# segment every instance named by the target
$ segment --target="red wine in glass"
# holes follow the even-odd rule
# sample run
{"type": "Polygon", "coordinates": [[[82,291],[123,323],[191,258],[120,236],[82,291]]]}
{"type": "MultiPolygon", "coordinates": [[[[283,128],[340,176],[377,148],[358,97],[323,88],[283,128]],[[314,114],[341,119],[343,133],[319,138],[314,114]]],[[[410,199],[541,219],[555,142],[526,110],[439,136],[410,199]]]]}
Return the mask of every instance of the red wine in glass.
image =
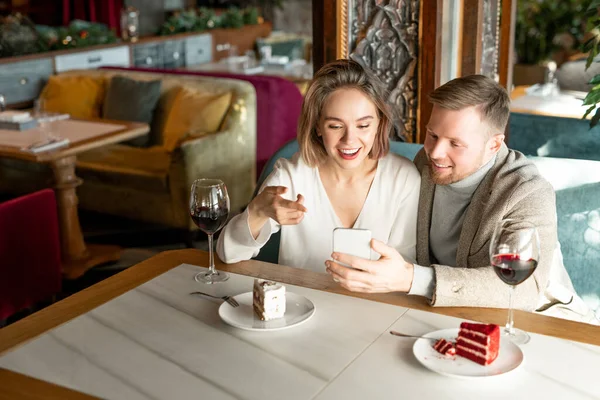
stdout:
{"type": "Polygon", "coordinates": [[[229,276],[224,272],[215,270],[213,250],[213,235],[223,227],[226,223],[229,215],[230,203],[226,186],[221,180],[215,179],[196,179],[191,187],[190,200],[190,215],[194,223],[204,232],[208,235],[209,259],[209,268],[207,272],[200,272],[195,277],[195,281],[211,284],[226,281],[229,276]]]}
{"type": "Polygon", "coordinates": [[[501,280],[507,284],[512,285],[517,285],[521,283],[531,276],[537,267],[537,261],[533,259],[521,260],[519,255],[513,254],[502,254],[498,255],[492,256],[492,264],[496,273],[501,280]]]}
{"type": "Polygon", "coordinates": [[[540,253],[539,235],[535,226],[531,222],[515,219],[503,219],[497,224],[492,237],[489,251],[491,264],[497,276],[509,286],[509,307],[508,319],[504,332],[515,344],[526,344],[529,340],[529,335],[525,332],[514,328],[513,309],[512,305],[516,286],[522,283],[532,275],[537,267],[540,253]]]}
{"type": "Polygon", "coordinates": [[[193,221],[199,229],[208,234],[213,234],[217,232],[224,226],[227,221],[228,213],[223,213],[215,212],[211,213],[209,209],[205,208],[200,208],[199,210],[195,210],[191,217],[193,221]]]}

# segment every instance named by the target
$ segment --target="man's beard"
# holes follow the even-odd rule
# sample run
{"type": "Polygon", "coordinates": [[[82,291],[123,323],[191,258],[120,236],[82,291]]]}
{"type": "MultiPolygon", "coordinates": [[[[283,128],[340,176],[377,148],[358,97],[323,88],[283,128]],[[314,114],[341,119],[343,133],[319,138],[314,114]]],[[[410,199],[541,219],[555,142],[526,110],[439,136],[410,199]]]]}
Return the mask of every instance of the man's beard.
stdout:
{"type": "Polygon", "coordinates": [[[428,157],[428,165],[432,182],[438,185],[447,185],[458,182],[472,175],[477,171],[483,166],[484,154],[480,154],[479,159],[478,166],[474,168],[470,171],[466,173],[458,174],[454,173],[455,165],[450,168],[450,173],[442,175],[437,173],[433,165],[433,161],[428,157]]]}
{"type": "Polygon", "coordinates": [[[444,174],[444,175],[437,173],[433,165],[433,161],[429,161],[429,165],[428,165],[432,182],[437,185],[447,185],[455,182],[456,181],[460,180],[461,179],[456,180],[452,179],[454,178],[451,172],[448,174],[444,174]]]}

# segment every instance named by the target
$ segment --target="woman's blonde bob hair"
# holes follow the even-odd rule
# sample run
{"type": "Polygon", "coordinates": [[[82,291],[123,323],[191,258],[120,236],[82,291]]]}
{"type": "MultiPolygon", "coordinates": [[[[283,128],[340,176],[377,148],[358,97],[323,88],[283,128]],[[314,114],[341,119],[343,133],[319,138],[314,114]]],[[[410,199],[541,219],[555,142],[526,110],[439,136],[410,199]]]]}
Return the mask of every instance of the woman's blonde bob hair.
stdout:
{"type": "Polygon", "coordinates": [[[378,159],[386,155],[389,150],[389,137],[392,127],[391,117],[384,95],[385,91],[378,78],[365,70],[361,65],[354,61],[345,59],[341,59],[323,66],[316,74],[305,96],[299,121],[297,136],[302,157],[309,166],[315,167],[328,157],[322,139],[318,134],[318,127],[321,117],[322,110],[330,94],[339,89],[357,89],[370,98],[378,110],[379,124],[376,136],[368,158],[378,159]]]}

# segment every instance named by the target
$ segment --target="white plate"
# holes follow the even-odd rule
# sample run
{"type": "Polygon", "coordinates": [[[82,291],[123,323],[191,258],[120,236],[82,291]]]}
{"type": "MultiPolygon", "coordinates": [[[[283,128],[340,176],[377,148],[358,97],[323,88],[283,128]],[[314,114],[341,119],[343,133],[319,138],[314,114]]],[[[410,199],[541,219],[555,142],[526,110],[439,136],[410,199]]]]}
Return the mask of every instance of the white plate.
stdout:
{"type": "Polygon", "coordinates": [[[240,304],[239,307],[233,307],[226,302],[222,303],[219,309],[219,315],[224,322],[230,325],[241,329],[255,331],[272,331],[285,329],[293,327],[305,322],[315,313],[315,306],[310,300],[303,296],[294,293],[286,292],[286,311],[284,317],[268,321],[263,321],[258,318],[254,312],[253,307],[253,292],[248,292],[234,296],[235,300],[240,304]]]}
{"type": "MultiPolygon", "coordinates": [[[[437,352],[433,347],[435,341],[427,339],[419,339],[414,343],[413,350],[415,356],[419,362],[429,369],[440,374],[452,377],[468,379],[473,378],[480,378],[494,376],[504,374],[513,371],[523,363],[524,356],[520,348],[505,337],[501,336],[499,352],[497,359],[489,365],[483,366],[465,358],[458,356],[447,357],[437,352]]],[[[458,335],[459,328],[441,330],[429,333],[423,336],[437,339],[442,338],[450,341],[455,342],[458,335]]]]}

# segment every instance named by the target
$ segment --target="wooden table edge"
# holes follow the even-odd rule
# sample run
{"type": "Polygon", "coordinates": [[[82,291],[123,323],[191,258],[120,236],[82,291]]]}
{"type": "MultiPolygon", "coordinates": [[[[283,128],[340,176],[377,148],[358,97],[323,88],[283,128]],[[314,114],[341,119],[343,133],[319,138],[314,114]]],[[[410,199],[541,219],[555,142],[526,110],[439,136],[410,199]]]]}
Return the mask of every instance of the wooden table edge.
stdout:
{"type": "Polygon", "coordinates": [[[39,153],[29,153],[10,146],[0,146],[0,157],[7,157],[34,162],[43,163],[70,156],[76,155],[87,150],[101,146],[97,142],[102,141],[104,145],[112,144],[136,138],[148,133],[151,130],[149,124],[139,122],[123,121],[104,119],[84,119],[72,118],[69,120],[84,122],[101,123],[119,125],[124,127],[120,129],[75,142],[66,147],[39,153]]]}
{"type": "Polygon", "coordinates": [[[0,368],[0,400],[31,399],[62,400],[81,400],[98,399],[96,397],[86,394],[55,384],[2,368],[0,368]]]}
{"type": "MultiPolygon", "coordinates": [[[[7,351],[75,318],[152,279],[182,264],[208,265],[208,252],[192,249],[184,249],[162,252],[113,276],[64,299],[0,330],[0,355],[7,351]]],[[[293,285],[371,300],[393,305],[488,323],[504,324],[507,313],[506,309],[501,309],[466,307],[431,307],[425,298],[397,293],[375,294],[364,294],[347,291],[334,282],[328,274],[252,260],[233,264],[225,264],[216,259],[217,269],[248,276],[274,280],[293,285]]],[[[600,346],[600,327],[516,310],[515,315],[516,325],[527,331],[600,346]]]]}
{"type": "MultiPolygon", "coordinates": [[[[44,333],[77,317],[182,264],[208,265],[208,253],[193,249],[185,249],[162,252],[113,276],[39,311],[0,330],[0,355],[24,344],[44,333]]],[[[376,301],[388,304],[466,319],[489,323],[504,324],[507,313],[506,309],[492,309],[457,307],[453,308],[435,308],[430,306],[424,298],[395,293],[381,294],[364,294],[350,292],[342,288],[331,279],[329,275],[290,267],[251,260],[228,265],[216,260],[218,269],[243,275],[275,280],[288,284],[376,301]]],[[[515,310],[515,320],[517,326],[527,331],[600,346],[600,327],[515,310]]],[[[46,395],[56,392],[57,385],[0,368],[0,398],[53,398],[46,395]],[[31,382],[26,395],[12,383],[16,380],[20,382],[31,382]]],[[[66,388],[57,398],[71,399],[94,398],[66,388]]]]}

